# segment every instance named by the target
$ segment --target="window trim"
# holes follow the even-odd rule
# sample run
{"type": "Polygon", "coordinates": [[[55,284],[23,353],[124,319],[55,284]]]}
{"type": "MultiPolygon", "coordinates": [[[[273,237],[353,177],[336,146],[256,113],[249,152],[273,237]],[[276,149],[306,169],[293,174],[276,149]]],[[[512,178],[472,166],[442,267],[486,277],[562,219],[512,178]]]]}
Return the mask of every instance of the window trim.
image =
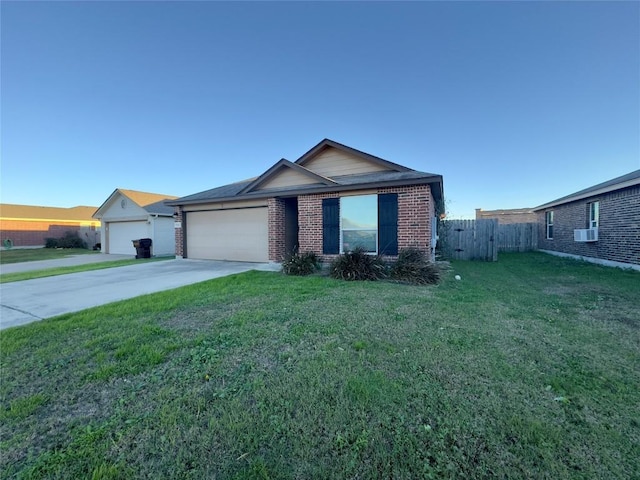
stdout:
{"type": "Polygon", "coordinates": [[[599,205],[599,201],[588,202],[588,229],[599,228],[599,212],[600,210],[599,205]]]}
{"type": "Polygon", "coordinates": [[[545,212],[545,231],[546,235],[545,236],[547,240],[553,240],[554,212],[553,210],[550,210],[545,212]]]}
{"type": "MultiPolygon", "coordinates": [[[[375,216],[376,220],[375,237],[375,251],[368,251],[366,254],[377,255],[379,251],[379,211],[378,194],[374,194],[352,195],[348,195],[339,197],[339,254],[345,254],[344,245],[344,238],[343,234],[344,230],[343,225],[343,200],[345,199],[359,197],[371,197],[375,199],[375,216]]],[[[368,228],[351,228],[346,231],[371,231],[374,229],[368,228]]]]}

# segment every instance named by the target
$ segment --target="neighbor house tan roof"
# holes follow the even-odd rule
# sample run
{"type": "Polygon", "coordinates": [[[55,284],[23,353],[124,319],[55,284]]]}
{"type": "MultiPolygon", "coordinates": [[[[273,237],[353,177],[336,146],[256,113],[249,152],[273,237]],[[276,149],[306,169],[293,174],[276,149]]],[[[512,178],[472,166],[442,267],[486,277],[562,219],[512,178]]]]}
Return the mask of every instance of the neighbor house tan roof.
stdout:
{"type": "Polygon", "coordinates": [[[4,219],[54,220],[95,222],[96,220],[91,216],[97,207],[87,206],[79,206],[68,208],[53,207],[11,204],[0,204],[0,217],[4,219]]]}
{"type": "Polygon", "coordinates": [[[101,218],[107,206],[114,197],[119,194],[126,197],[133,202],[151,214],[157,214],[165,216],[169,216],[173,215],[173,208],[165,204],[164,201],[177,199],[178,197],[170,195],[153,193],[117,188],[112,193],[102,205],[93,212],[93,218],[101,218]]]}
{"type": "Polygon", "coordinates": [[[172,200],[178,198],[178,197],[170,195],[151,193],[132,190],[122,189],[117,190],[122,193],[141,207],[143,207],[165,200],[172,200]]]}

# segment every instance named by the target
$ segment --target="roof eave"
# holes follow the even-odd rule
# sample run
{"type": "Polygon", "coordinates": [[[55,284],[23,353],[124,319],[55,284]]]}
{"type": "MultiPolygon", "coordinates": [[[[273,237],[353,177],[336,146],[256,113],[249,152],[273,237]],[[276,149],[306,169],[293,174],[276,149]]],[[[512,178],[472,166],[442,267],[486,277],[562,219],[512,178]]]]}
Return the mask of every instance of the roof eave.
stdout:
{"type": "Polygon", "coordinates": [[[92,216],[92,218],[102,219],[103,213],[101,213],[101,211],[111,200],[119,191],[119,190],[117,187],[94,213],[92,216]]]}
{"type": "Polygon", "coordinates": [[[276,197],[289,197],[298,195],[317,194],[323,193],[362,190],[377,188],[427,184],[431,185],[436,184],[441,188],[432,190],[432,194],[437,201],[443,198],[442,175],[433,175],[435,176],[410,179],[405,179],[373,182],[345,185],[322,186],[313,188],[285,190],[277,192],[259,192],[247,194],[241,194],[229,197],[222,197],[184,201],[177,201],[167,202],[167,205],[178,206],[239,201],[253,199],[260,199],[276,197]]]}
{"type": "Polygon", "coordinates": [[[605,187],[599,189],[577,194],[569,195],[541,205],[532,209],[535,212],[568,203],[608,193],[625,188],[637,185],[640,185],[640,178],[636,178],[627,181],[605,187]]]}

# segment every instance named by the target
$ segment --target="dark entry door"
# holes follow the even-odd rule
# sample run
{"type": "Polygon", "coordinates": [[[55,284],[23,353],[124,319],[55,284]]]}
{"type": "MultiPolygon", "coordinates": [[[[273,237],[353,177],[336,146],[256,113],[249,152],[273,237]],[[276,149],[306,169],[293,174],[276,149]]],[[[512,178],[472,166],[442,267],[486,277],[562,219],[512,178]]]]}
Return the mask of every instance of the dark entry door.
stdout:
{"type": "Polygon", "coordinates": [[[287,254],[298,250],[299,243],[298,242],[298,232],[299,228],[298,223],[298,202],[297,198],[288,198],[284,200],[285,202],[285,247],[287,254]]]}

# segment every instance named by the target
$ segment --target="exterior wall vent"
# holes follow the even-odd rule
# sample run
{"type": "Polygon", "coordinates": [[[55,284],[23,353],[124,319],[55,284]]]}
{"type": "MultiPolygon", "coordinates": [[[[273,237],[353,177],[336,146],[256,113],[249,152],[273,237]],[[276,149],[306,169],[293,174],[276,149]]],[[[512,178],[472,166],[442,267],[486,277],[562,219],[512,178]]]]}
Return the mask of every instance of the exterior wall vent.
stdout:
{"type": "Polygon", "coordinates": [[[588,229],[574,229],[574,242],[593,242],[598,241],[598,228],[592,228],[588,229]]]}

